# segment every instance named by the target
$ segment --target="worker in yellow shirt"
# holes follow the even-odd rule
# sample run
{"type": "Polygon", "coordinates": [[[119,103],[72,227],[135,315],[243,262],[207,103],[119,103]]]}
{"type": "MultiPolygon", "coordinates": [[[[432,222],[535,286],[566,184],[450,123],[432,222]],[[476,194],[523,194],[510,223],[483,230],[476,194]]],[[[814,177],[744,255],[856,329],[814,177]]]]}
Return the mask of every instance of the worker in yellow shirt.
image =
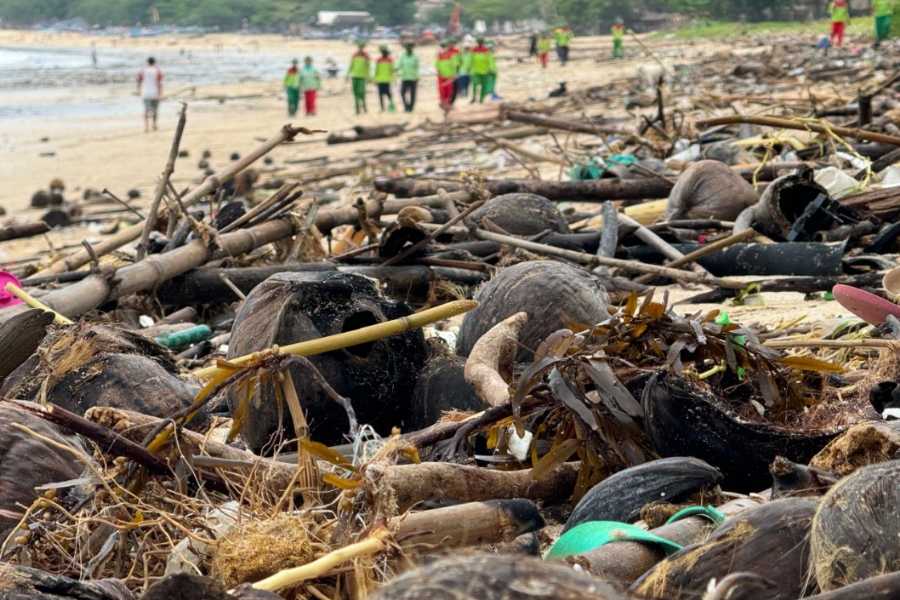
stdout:
{"type": "Polygon", "coordinates": [[[613,50],[612,55],[614,59],[624,59],[624,44],[625,26],[623,21],[621,18],[617,18],[611,30],[613,41],[613,50]]]}

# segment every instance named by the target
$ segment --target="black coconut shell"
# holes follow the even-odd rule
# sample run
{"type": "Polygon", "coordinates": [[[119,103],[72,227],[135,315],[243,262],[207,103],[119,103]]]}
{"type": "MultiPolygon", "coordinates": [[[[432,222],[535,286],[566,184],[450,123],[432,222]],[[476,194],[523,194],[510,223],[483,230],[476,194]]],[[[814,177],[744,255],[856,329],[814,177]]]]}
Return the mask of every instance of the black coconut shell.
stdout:
{"type": "Polygon", "coordinates": [[[666,213],[666,220],[692,219],[705,219],[710,218],[730,221],[734,219],[744,210],[757,202],[757,194],[751,185],[727,165],[716,160],[704,160],[692,164],[680,175],[668,198],[666,213]]]}
{"type": "Polygon", "coordinates": [[[653,600],[691,600],[702,597],[711,578],[719,580],[732,573],[747,572],[764,577],[775,584],[773,589],[756,593],[755,600],[795,600],[808,591],[809,531],[817,503],[811,499],[792,498],[774,501],[745,511],[727,521],[713,532],[709,539],[704,542],[688,546],[659,563],[633,584],[632,591],[642,598],[653,600]]]}
{"type": "Polygon", "coordinates": [[[182,573],[166,577],[153,584],[141,598],[141,600],[280,600],[281,597],[271,592],[253,589],[250,585],[242,585],[235,589],[233,593],[229,593],[220,582],[214,579],[197,575],[182,573]]]}
{"type": "Polygon", "coordinates": [[[488,200],[485,204],[474,211],[467,217],[466,221],[482,227],[482,220],[486,218],[507,232],[514,235],[534,235],[548,230],[552,232],[563,233],[569,233],[568,223],[554,203],[545,197],[530,193],[513,193],[496,196],[488,200]]]}
{"type": "MultiPolygon", "coordinates": [[[[0,600],[132,600],[136,598],[121,581],[110,579],[87,581],[81,581],[31,568],[7,563],[0,563],[0,600]]],[[[167,600],[178,600],[171,597],[167,600]]]]}
{"type": "MultiPolygon", "coordinates": [[[[229,347],[229,358],[272,347],[323,337],[406,316],[412,313],[407,305],[382,298],[372,280],[356,275],[333,272],[277,273],[253,289],[236,315],[229,347]]],[[[311,357],[311,361],[335,390],[352,401],[358,422],[372,424],[381,434],[388,434],[394,425],[406,429],[412,409],[412,394],[416,379],[425,361],[426,353],[423,332],[415,330],[370,343],[311,357]]],[[[328,444],[344,443],[349,423],[343,408],[326,396],[315,382],[299,366],[291,367],[291,373],[309,424],[312,440],[328,444]]],[[[280,411],[273,387],[268,383],[256,389],[253,408],[242,429],[242,436],[249,446],[257,452],[267,448],[274,435],[287,431],[286,439],[294,437],[288,411],[284,406],[280,411]]],[[[233,411],[239,403],[238,391],[231,389],[227,397],[233,411]]]]}
{"type": "MultiPolygon", "coordinates": [[[[64,434],[45,420],[12,403],[0,403],[0,536],[5,537],[18,521],[17,515],[30,505],[37,496],[34,488],[44,484],[74,479],[81,475],[83,468],[70,453],[50,445],[15,427],[15,424],[22,425],[43,436],[62,444],[82,449],[76,437],[64,434]]],[[[0,591],[4,586],[0,582],[0,591]]]]}
{"type": "Polygon", "coordinates": [[[560,563],[513,555],[478,554],[467,556],[444,559],[427,566],[412,570],[390,581],[369,597],[373,600],[613,600],[626,600],[627,596],[603,581],[575,571],[560,563]]]}
{"type": "Polygon", "coordinates": [[[593,486],[579,501],[566,523],[564,531],[587,521],[609,521],[632,522],[638,518],[643,507],[654,501],[676,502],[719,482],[723,476],[718,470],[701,460],[693,458],[673,457],[652,461],[620,471],[593,486]]]}
{"type": "Polygon", "coordinates": [[[431,356],[419,376],[414,391],[414,405],[409,426],[410,431],[420,429],[436,423],[444,412],[453,410],[466,411],[478,411],[489,408],[478,396],[472,386],[464,378],[465,359],[454,355],[440,353],[431,356]]]}
{"type": "Polygon", "coordinates": [[[812,562],[820,588],[827,591],[888,572],[900,571],[900,459],[861,468],[838,482],[822,500],[813,522],[811,538],[812,562]]]}
{"type": "Polygon", "coordinates": [[[805,465],[818,452],[837,436],[840,432],[799,431],[764,423],[743,422],[724,406],[724,401],[678,377],[660,373],[651,378],[643,390],[643,402],[645,417],[645,428],[657,452],[662,456],[692,456],[703,460],[719,469],[724,477],[723,488],[746,493],[757,492],[770,486],[771,478],[768,468],[777,455],[805,465]]]}
{"type": "Polygon", "coordinates": [[[519,351],[516,358],[521,361],[529,360],[540,343],[553,332],[576,324],[593,325],[608,318],[608,297],[605,287],[585,271],[565,263],[553,261],[528,261],[505,268],[479,290],[475,297],[479,305],[465,316],[458,336],[457,353],[467,357],[478,339],[498,323],[519,312],[528,312],[529,318],[519,336],[519,351]]]}

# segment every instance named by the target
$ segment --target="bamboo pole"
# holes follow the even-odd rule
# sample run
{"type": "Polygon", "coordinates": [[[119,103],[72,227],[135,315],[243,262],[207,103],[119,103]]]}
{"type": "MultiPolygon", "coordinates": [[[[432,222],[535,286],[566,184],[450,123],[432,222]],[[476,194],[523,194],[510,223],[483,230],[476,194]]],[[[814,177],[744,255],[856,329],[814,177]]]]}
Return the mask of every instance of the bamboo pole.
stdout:
{"type": "MultiPolygon", "coordinates": [[[[354,330],[312,340],[305,341],[279,347],[279,352],[298,356],[310,356],[371,342],[419,328],[470,311],[478,305],[474,300],[458,300],[404,317],[354,330]]],[[[267,355],[272,350],[264,350],[228,360],[227,365],[234,367],[245,366],[259,360],[267,355]]],[[[208,380],[228,372],[228,367],[214,367],[200,369],[193,372],[194,376],[201,379],[208,380]]]]}
{"type": "Polygon", "coordinates": [[[40,301],[33,297],[24,290],[12,283],[6,283],[5,290],[18,298],[28,306],[35,309],[43,310],[52,314],[55,322],[59,325],[72,325],[72,321],[40,301]]]}
{"type": "Polygon", "coordinates": [[[800,120],[780,117],[768,116],[734,115],[697,121],[696,126],[701,129],[722,125],[741,124],[749,124],[795,130],[804,130],[827,134],[835,134],[845,137],[900,146],[900,137],[861,129],[842,127],[823,120],[800,120]]]}
{"type": "Polygon", "coordinates": [[[320,577],[328,573],[338,566],[348,561],[378,553],[388,548],[390,534],[387,529],[380,528],[361,541],[331,552],[305,565],[283,570],[252,585],[253,589],[275,592],[287,588],[293,587],[304,581],[320,577]]]}
{"type": "MultiPolygon", "coordinates": [[[[218,189],[221,184],[228,181],[279,145],[292,140],[300,133],[308,134],[313,132],[305,128],[297,128],[286,125],[274,136],[239,160],[232,163],[221,172],[208,176],[201,185],[183,197],[181,202],[187,207],[197,203],[204,197],[218,189]]],[[[93,247],[96,256],[102,256],[119,248],[138,238],[143,233],[144,225],[143,221],[126,229],[116,235],[93,247]]],[[[39,272],[40,275],[55,274],[77,269],[91,261],[93,257],[85,250],[80,250],[39,272]]]]}

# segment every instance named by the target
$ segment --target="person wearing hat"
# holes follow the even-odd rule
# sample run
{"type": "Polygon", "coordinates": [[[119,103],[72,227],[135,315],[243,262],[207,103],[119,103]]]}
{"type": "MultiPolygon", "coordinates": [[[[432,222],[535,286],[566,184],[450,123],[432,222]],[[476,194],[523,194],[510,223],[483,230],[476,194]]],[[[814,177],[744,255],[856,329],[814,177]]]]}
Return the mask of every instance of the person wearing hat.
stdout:
{"type": "Polygon", "coordinates": [[[419,59],[414,53],[414,44],[409,42],[405,44],[405,52],[398,58],[396,66],[401,82],[401,88],[400,93],[405,112],[412,112],[415,106],[420,68],[419,59]]]}
{"type": "Polygon", "coordinates": [[[354,97],[355,111],[357,115],[367,112],[366,99],[366,86],[371,77],[371,63],[369,55],[365,51],[365,41],[357,41],[357,52],[353,54],[348,71],[348,76],[351,80],[353,97],[354,97]]]}
{"type": "Polygon", "coordinates": [[[437,73],[437,78],[440,107],[446,112],[450,109],[453,100],[454,90],[459,69],[459,59],[458,52],[451,44],[449,40],[443,40],[440,45],[441,49],[438,54],[436,59],[435,66],[437,73]]]}
{"type": "Polygon", "coordinates": [[[491,74],[496,71],[495,60],[492,52],[485,44],[485,39],[479,37],[476,41],[476,45],[472,50],[471,76],[472,82],[472,103],[476,102],[483,103],[486,96],[491,92],[490,83],[491,74]]]}
{"type": "Polygon", "coordinates": [[[554,30],[554,35],[556,46],[556,51],[561,64],[565,66],[568,61],[571,42],[574,34],[568,25],[562,25],[554,30]]]}
{"type": "Polygon", "coordinates": [[[624,59],[624,42],[625,28],[624,23],[621,17],[616,19],[616,20],[611,29],[613,45],[612,57],[615,59],[624,59]]]}
{"type": "Polygon", "coordinates": [[[299,85],[304,97],[304,108],[306,116],[314,116],[316,112],[317,91],[321,89],[321,76],[319,72],[313,65],[313,60],[311,56],[306,56],[304,60],[304,65],[299,74],[299,85]]]}
{"type": "Polygon", "coordinates": [[[390,113],[396,111],[392,96],[392,86],[396,73],[393,59],[387,46],[379,46],[380,56],[376,61],[375,68],[374,80],[378,89],[379,101],[381,112],[385,112],[385,97],[387,100],[387,107],[390,113]]]}
{"type": "Polygon", "coordinates": [[[288,116],[292,117],[296,115],[299,105],[300,85],[298,64],[298,60],[294,59],[291,64],[284,77],[283,84],[286,93],[288,109],[288,116]]]}
{"type": "Polygon", "coordinates": [[[545,30],[539,34],[537,41],[537,54],[539,62],[543,68],[547,69],[548,63],[549,52],[552,45],[552,40],[545,30]]]}

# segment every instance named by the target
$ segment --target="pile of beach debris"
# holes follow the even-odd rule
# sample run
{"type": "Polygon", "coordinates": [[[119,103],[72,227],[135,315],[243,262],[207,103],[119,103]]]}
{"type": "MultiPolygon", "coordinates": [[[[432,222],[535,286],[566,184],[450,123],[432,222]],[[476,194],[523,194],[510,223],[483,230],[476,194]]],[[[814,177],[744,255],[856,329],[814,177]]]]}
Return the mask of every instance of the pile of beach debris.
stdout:
{"type": "Polygon", "coordinates": [[[450,114],[446,123],[365,128],[295,141],[318,133],[289,126],[216,172],[204,153],[197,184],[178,191],[170,176],[189,153],[180,147],[186,108],[153,198],[88,191],[75,203],[60,180],[31,199],[43,218],[0,227],[0,243],[86,222],[102,222],[104,237],[0,266],[0,599],[414,598],[789,599],[897,598],[900,589],[900,328],[900,225],[900,77],[884,59],[866,53],[823,56],[791,39],[762,52],[734,52],[684,64],[654,55],[627,80],[531,102],[450,114]],[[773,292],[798,292],[797,301],[838,302],[855,316],[836,323],[776,319],[754,324],[734,322],[733,307],[760,307],[773,292]],[[266,155],[284,143],[319,143],[324,154],[278,165],[266,155]],[[344,164],[328,160],[327,144],[369,143],[344,164]]]}

